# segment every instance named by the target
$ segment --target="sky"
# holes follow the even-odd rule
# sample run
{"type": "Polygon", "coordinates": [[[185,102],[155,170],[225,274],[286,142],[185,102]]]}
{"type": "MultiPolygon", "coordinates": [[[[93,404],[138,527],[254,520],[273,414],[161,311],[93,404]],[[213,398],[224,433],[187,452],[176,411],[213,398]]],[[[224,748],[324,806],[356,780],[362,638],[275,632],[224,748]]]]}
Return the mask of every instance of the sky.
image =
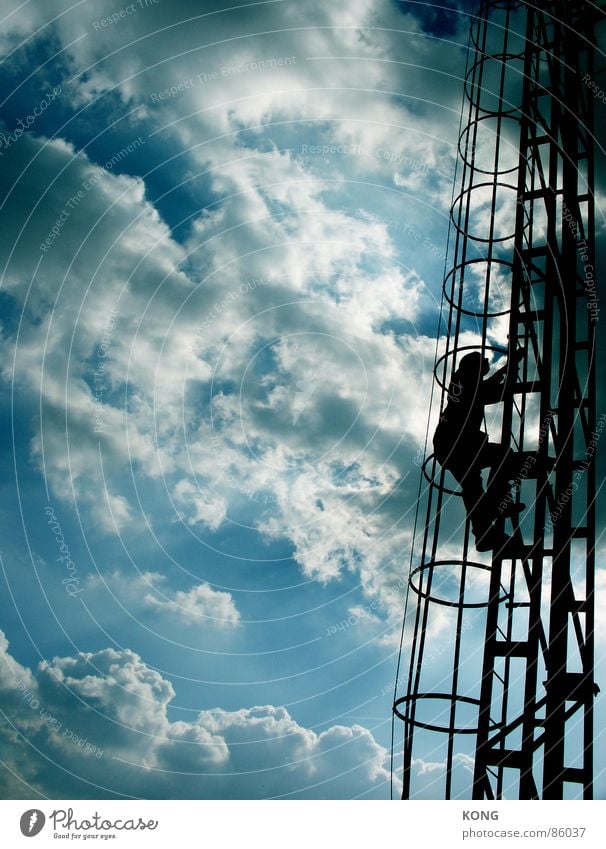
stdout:
{"type": "MultiPolygon", "coordinates": [[[[470,9],[466,2],[272,0],[227,4],[181,0],[27,0],[0,0],[0,104],[1,429],[8,450],[1,455],[0,792],[2,798],[251,798],[389,799],[391,707],[407,569],[426,432],[454,172],[470,9]]],[[[432,798],[437,762],[416,763],[421,795],[432,798]]],[[[460,758],[461,788],[469,778],[469,765],[460,758]]]]}

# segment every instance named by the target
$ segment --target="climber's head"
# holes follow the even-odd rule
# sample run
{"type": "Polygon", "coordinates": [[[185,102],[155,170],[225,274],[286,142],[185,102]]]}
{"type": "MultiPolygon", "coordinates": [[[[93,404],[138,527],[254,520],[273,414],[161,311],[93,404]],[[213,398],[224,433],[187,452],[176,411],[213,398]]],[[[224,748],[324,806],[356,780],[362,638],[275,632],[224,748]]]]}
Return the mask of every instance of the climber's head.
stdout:
{"type": "Polygon", "coordinates": [[[482,356],[481,352],[471,352],[462,358],[458,366],[456,374],[459,380],[470,382],[480,380],[482,376],[487,374],[490,368],[489,362],[487,358],[482,356]]]}

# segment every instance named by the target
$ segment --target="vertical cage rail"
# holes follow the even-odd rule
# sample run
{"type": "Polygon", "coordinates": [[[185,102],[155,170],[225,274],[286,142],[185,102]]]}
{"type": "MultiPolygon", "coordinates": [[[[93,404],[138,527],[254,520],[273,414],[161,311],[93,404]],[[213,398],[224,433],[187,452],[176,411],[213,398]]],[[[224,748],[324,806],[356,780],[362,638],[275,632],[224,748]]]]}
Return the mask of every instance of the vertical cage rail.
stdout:
{"type": "Polygon", "coordinates": [[[497,518],[497,527],[513,536],[506,557],[477,554],[456,484],[430,455],[423,464],[425,525],[419,542],[420,560],[409,576],[411,604],[404,626],[409,655],[406,691],[395,700],[394,711],[403,722],[403,799],[417,796],[419,763],[432,763],[437,781],[420,791],[434,798],[559,798],[592,795],[594,547],[595,533],[595,394],[594,181],[592,100],[582,76],[593,75],[593,24],[585,3],[480,1],[472,21],[465,84],[466,119],[459,141],[460,184],[451,209],[452,264],[444,282],[448,333],[434,369],[443,407],[458,360],[470,350],[479,350],[500,365],[505,354],[524,350],[519,375],[509,375],[501,408],[489,423],[489,432],[500,430],[501,443],[528,454],[534,468],[523,471],[511,497],[528,505],[520,520],[497,518]]]}

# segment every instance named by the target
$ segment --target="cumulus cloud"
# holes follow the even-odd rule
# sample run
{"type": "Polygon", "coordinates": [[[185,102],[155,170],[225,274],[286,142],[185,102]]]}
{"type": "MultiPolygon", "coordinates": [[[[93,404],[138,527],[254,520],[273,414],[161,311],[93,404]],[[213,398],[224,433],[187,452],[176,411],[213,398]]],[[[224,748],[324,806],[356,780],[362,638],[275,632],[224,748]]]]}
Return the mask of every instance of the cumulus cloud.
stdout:
{"type": "MultiPolygon", "coordinates": [[[[267,537],[288,541],[306,574],[325,582],[349,569],[360,570],[368,593],[377,591],[370,576],[408,542],[396,506],[410,490],[411,459],[424,435],[425,399],[431,378],[424,364],[433,341],[413,327],[429,290],[417,271],[400,266],[386,224],[329,207],[323,182],[288,151],[261,150],[213,171],[213,188],[222,202],[195,218],[185,242],[177,242],[146,194],[143,179],[104,172],[66,142],[26,139],[10,154],[20,178],[19,210],[8,202],[4,211],[16,237],[6,276],[16,303],[25,303],[26,281],[35,274],[35,256],[20,236],[19,224],[28,219],[28,235],[41,243],[52,230],[60,202],[83,193],[76,210],[43,255],[35,289],[28,293],[28,307],[35,312],[18,339],[5,339],[6,358],[15,356],[15,369],[6,375],[40,400],[42,414],[31,446],[55,494],[88,505],[97,530],[116,533],[145,527],[122,472],[128,467],[136,490],[150,480],[160,510],[199,532],[215,531],[255,507],[252,524],[267,537]],[[406,322],[406,332],[395,331],[392,323],[406,322]]],[[[14,200],[17,191],[7,184],[7,195],[14,200]]]]}
{"type": "Polygon", "coordinates": [[[171,613],[179,616],[189,623],[198,624],[206,620],[210,620],[218,625],[237,624],[240,619],[240,615],[234,603],[230,593],[214,590],[206,583],[192,587],[189,591],[176,591],[173,598],[166,600],[151,594],[145,595],[145,604],[161,613],[171,613]]]}
{"type": "MultiPolygon", "coordinates": [[[[433,761],[417,758],[413,760],[411,768],[414,791],[414,799],[444,799],[445,767],[445,761],[433,761]]],[[[469,799],[471,795],[473,776],[473,758],[463,752],[458,752],[453,757],[451,799],[469,799]]]]}
{"type": "Polygon", "coordinates": [[[2,726],[4,768],[1,773],[5,797],[40,795],[55,798],[75,796],[97,798],[99,793],[130,797],[167,798],[267,798],[272,797],[349,798],[362,793],[384,799],[386,792],[386,751],[363,726],[332,725],[320,733],[299,724],[284,707],[269,705],[229,711],[219,709],[191,712],[188,720],[169,718],[168,708],[175,695],[172,684],[129,649],[104,649],[40,662],[35,673],[14,661],[4,635],[0,633],[0,705],[5,721],[2,726]]]}
{"type": "MultiPolygon", "coordinates": [[[[64,86],[60,103],[71,118],[51,140],[36,126],[2,153],[3,282],[20,329],[8,319],[2,329],[3,372],[31,414],[32,456],[54,496],[75,505],[86,533],[119,536],[124,544],[189,540],[220,549],[227,535],[256,531],[257,541],[283,545],[307,578],[323,586],[351,577],[364,598],[347,612],[370,628],[400,621],[404,554],[409,547],[432,375],[434,321],[440,287],[461,88],[456,68],[467,19],[395,3],[257,3],[204,14],[188,0],[155,4],[104,28],[97,21],[115,11],[115,0],[66,8],[62,0],[0,1],[7,51],[28,38],[28,49],[11,57],[16,66],[38,46],[62,48],[53,68],[64,86]],[[80,146],[99,123],[104,129],[84,150],[80,146]]],[[[98,795],[98,780],[113,793],[116,768],[126,795],[352,795],[383,792],[385,752],[365,728],[332,725],[321,733],[298,724],[283,706],[204,711],[176,720],[173,685],[132,651],[115,647],[42,662],[36,673],[16,663],[3,644],[9,761],[35,792],[98,795]]],[[[167,628],[236,625],[241,616],[231,595],[204,583],[178,589],[160,574],[147,572],[140,578],[104,575],[139,616],[161,617],[167,628]]],[[[439,676],[453,630],[443,611],[429,625],[439,676]]],[[[462,511],[452,503],[441,525],[453,551],[461,532],[462,511]]],[[[512,206],[505,195],[498,202],[496,232],[506,235],[512,206]]],[[[441,763],[417,762],[431,796],[441,763]]],[[[494,136],[480,137],[477,156],[490,159],[494,136]]],[[[491,342],[504,342],[507,317],[496,323],[491,342]]],[[[481,275],[469,306],[483,301],[481,275]]],[[[512,130],[503,130],[504,150],[511,156],[512,130]]],[[[470,330],[460,336],[465,345],[478,340],[470,330]]],[[[394,628],[381,642],[393,644],[394,628]]]]}
{"type": "MultiPolygon", "coordinates": [[[[220,550],[227,537],[249,539],[291,555],[305,577],[324,585],[350,578],[393,626],[400,617],[403,552],[409,547],[435,342],[427,316],[437,309],[460,90],[450,56],[433,42],[417,18],[388,3],[255,4],[202,15],[188,1],[154,5],[103,29],[94,23],[116,9],[108,0],[76,6],[67,15],[57,0],[32,0],[25,19],[7,28],[13,40],[32,34],[33,47],[47,39],[65,48],[54,68],[64,84],[61,105],[74,118],[52,140],[35,129],[4,153],[2,224],[8,249],[1,257],[13,309],[21,319],[18,339],[7,321],[2,335],[3,370],[31,411],[32,456],[54,496],[76,506],[86,534],[115,536],[130,550],[182,539],[220,550]],[[78,147],[98,114],[105,129],[85,150],[78,147]]],[[[365,728],[332,726],[320,733],[301,726],[282,708],[273,706],[221,713],[174,721],[170,684],[128,650],[115,649],[47,662],[35,676],[55,710],[67,692],[74,726],[106,741],[130,795],[172,793],[347,796],[384,791],[384,752],[365,728]],[[231,790],[229,771],[249,773],[263,776],[231,790]],[[215,776],[211,785],[179,775],[207,770],[215,776]]],[[[232,596],[204,583],[179,589],[156,573],[141,581],[108,575],[139,617],[161,617],[167,630],[240,621],[232,596]]],[[[42,724],[39,735],[54,753],[56,743],[42,724]]],[[[41,767],[30,779],[47,788],[48,776],[41,767]]]]}
{"type": "Polygon", "coordinates": [[[106,590],[122,604],[127,604],[130,612],[140,616],[145,613],[152,614],[155,622],[160,614],[168,623],[207,628],[220,628],[237,625],[241,617],[231,593],[214,589],[206,582],[195,584],[186,590],[175,590],[171,587],[167,577],[157,572],[148,572],[136,573],[132,575],[117,570],[110,573],[100,573],[89,578],[86,582],[86,590],[99,593],[106,590]]]}

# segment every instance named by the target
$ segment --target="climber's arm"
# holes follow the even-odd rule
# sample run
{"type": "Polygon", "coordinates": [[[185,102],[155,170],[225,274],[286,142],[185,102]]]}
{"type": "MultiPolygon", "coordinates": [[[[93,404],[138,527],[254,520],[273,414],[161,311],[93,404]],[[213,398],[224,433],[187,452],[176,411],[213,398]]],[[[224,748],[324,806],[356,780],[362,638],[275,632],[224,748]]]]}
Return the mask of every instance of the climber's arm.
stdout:
{"type": "Polygon", "coordinates": [[[483,381],[481,389],[483,404],[491,404],[496,403],[502,400],[505,383],[505,378],[507,370],[507,366],[505,366],[483,381]]]}
{"type": "Polygon", "coordinates": [[[490,377],[483,381],[482,386],[482,399],[485,404],[497,403],[502,400],[507,379],[516,375],[519,361],[524,353],[522,349],[518,349],[503,367],[498,370],[490,377]]]}

